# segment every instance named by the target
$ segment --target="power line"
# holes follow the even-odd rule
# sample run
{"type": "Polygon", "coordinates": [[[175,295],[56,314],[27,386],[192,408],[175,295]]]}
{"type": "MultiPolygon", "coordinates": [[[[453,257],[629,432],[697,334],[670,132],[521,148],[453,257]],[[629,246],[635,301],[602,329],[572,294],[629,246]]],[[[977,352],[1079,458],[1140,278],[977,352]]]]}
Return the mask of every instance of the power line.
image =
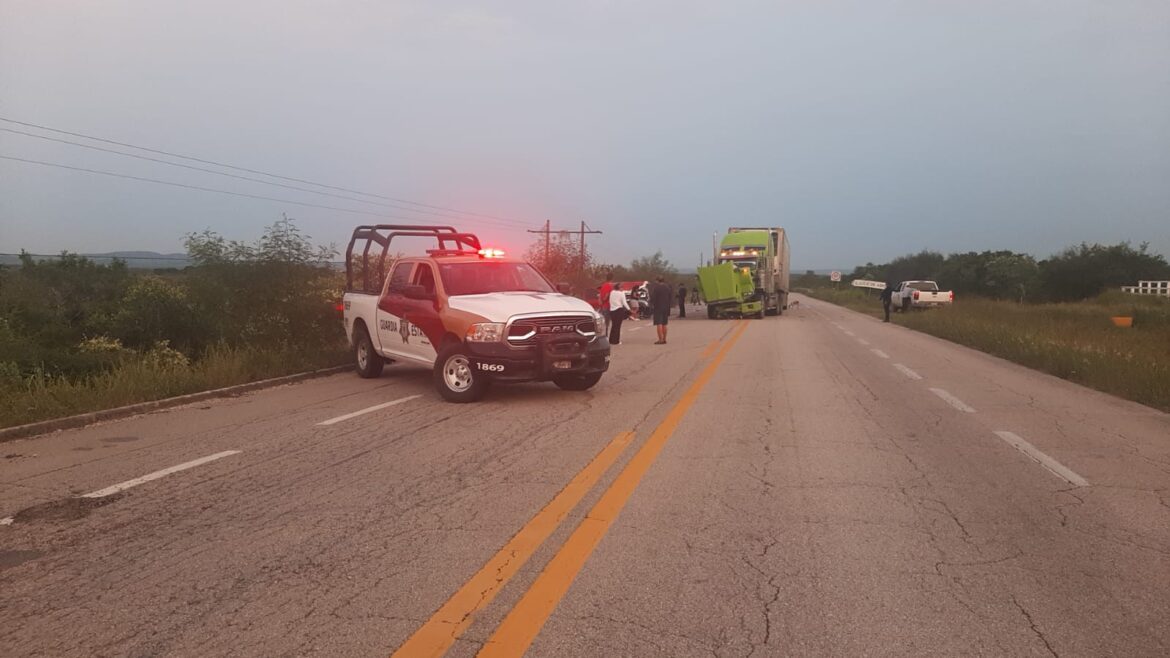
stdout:
{"type": "MultiPolygon", "coordinates": [[[[355,209],[344,208],[279,198],[205,187],[132,175],[55,163],[9,156],[0,154],[0,159],[64,169],[169,186],[247,198],[293,204],[306,207],[358,214],[381,218],[408,221],[417,221],[417,218],[412,218],[385,214],[355,209]]],[[[476,220],[485,223],[491,223],[490,220],[476,220]]],[[[516,228],[509,226],[505,228],[516,228]]]]}
{"type": "Polygon", "coordinates": [[[167,161],[162,159],[95,146],[73,141],[46,136],[8,128],[0,128],[1,131],[107,153],[114,154],[186,169],[197,171],[299,191],[406,211],[426,214],[451,219],[460,219],[457,216],[419,208],[411,208],[401,204],[394,204],[364,199],[265,180],[257,178],[224,172],[202,167],[167,161]]]}
{"type": "MultiPolygon", "coordinates": [[[[0,253],[0,257],[18,257],[23,255],[35,258],[50,258],[59,259],[67,256],[78,256],[90,260],[150,261],[167,261],[184,262],[193,265],[196,261],[195,257],[185,256],[178,257],[162,255],[154,256],[136,256],[101,254],[89,254],[69,252],[65,254],[45,254],[22,252],[20,253],[0,253]]],[[[342,265],[346,261],[322,261],[323,264],[342,265]]]]}
{"type": "Polygon", "coordinates": [[[309,180],[286,176],[171,152],[59,129],[32,123],[19,121],[0,116],[0,121],[61,134],[67,135],[177,158],[275,178],[288,181],[312,185],[329,189],[382,199],[421,207],[502,221],[529,225],[532,223],[516,219],[428,204],[316,182],[309,180]]]}

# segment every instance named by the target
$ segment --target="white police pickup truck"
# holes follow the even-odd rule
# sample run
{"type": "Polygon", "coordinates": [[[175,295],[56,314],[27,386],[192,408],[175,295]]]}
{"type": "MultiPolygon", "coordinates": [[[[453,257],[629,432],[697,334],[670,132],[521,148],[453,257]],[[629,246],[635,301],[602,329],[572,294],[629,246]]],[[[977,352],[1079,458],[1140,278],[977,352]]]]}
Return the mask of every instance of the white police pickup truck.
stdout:
{"type": "Polygon", "coordinates": [[[588,303],[564,293],[528,262],[509,258],[499,250],[482,248],[477,237],[446,226],[370,225],[356,228],[346,251],[347,269],[343,314],[346,333],[360,377],[379,377],[385,363],[402,360],[432,367],[435,387],[444,398],[453,402],[469,402],[481,399],[492,382],[551,381],[565,390],[585,390],[597,384],[610,365],[610,343],[600,330],[604,320],[588,303]],[[434,239],[438,247],[418,256],[389,259],[391,240],[404,237],[434,239]]]}
{"type": "Polygon", "coordinates": [[[902,281],[892,291],[892,304],[894,309],[903,311],[949,305],[954,301],[954,291],[940,291],[936,281],[902,281]]]}

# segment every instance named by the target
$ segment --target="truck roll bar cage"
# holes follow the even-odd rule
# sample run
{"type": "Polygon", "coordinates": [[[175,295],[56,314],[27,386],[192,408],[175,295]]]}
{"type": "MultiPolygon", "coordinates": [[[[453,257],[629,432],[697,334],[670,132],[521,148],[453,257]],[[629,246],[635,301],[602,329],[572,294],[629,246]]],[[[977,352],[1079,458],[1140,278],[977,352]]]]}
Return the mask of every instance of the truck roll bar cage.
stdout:
{"type": "Polygon", "coordinates": [[[384,281],[386,274],[384,270],[390,244],[395,238],[406,237],[430,237],[435,239],[438,245],[438,251],[447,252],[477,252],[482,248],[478,238],[475,234],[459,232],[453,227],[437,225],[401,225],[379,224],[357,226],[346,249],[346,291],[354,291],[354,247],[360,241],[366,241],[361,251],[361,291],[371,292],[370,250],[375,244],[381,246],[381,252],[377,256],[377,279],[379,284],[384,281]]]}

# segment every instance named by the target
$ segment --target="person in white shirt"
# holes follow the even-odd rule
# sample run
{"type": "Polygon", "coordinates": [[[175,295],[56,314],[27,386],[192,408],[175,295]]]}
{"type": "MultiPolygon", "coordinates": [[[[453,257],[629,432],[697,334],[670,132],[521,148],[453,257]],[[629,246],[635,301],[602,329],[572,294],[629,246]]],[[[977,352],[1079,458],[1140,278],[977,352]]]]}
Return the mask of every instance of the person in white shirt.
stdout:
{"type": "Polygon", "coordinates": [[[609,296],[610,324],[609,341],[611,345],[615,345],[620,344],[621,338],[621,326],[624,320],[629,317],[631,309],[625,292],[615,285],[609,296]]]}

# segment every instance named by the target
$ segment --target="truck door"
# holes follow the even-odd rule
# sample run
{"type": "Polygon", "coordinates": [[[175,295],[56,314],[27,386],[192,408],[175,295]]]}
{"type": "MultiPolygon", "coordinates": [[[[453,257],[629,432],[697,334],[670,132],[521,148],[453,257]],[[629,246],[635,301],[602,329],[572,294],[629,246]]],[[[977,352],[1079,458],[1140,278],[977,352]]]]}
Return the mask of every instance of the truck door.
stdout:
{"type": "Polygon", "coordinates": [[[379,301],[376,316],[378,341],[383,354],[393,357],[408,357],[413,356],[404,349],[408,342],[409,334],[402,336],[403,318],[408,300],[403,294],[404,287],[409,284],[414,262],[399,262],[393,267],[385,289],[379,301]]]}
{"type": "Polygon", "coordinates": [[[433,363],[437,356],[437,345],[442,339],[444,331],[439,314],[439,298],[434,269],[430,263],[421,262],[416,265],[410,280],[411,285],[422,287],[428,299],[406,299],[403,320],[408,325],[405,331],[407,342],[400,347],[419,360],[433,363]]]}

